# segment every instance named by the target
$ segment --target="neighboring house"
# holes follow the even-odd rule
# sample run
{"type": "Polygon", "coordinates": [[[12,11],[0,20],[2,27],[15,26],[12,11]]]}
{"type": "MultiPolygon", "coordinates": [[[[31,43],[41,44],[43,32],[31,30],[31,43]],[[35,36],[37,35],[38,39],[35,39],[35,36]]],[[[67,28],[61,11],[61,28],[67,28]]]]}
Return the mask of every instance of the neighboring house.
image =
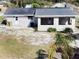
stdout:
{"type": "Polygon", "coordinates": [[[65,2],[63,3],[57,3],[50,7],[66,7],[67,6],[65,2]]]}
{"type": "Polygon", "coordinates": [[[76,15],[73,10],[68,7],[65,7],[61,8],[35,8],[37,9],[29,8],[16,8],[8,9],[5,13],[5,15],[4,15],[7,21],[11,23],[12,27],[13,26],[25,27],[25,28],[30,26],[28,25],[34,25],[30,22],[33,22],[37,24],[37,27],[38,31],[47,31],[47,29],[51,27],[51,28],[55,28],[59,31],[61,31],[65,29],[66,28],[73,28],[71,29],[75,30],[75,17],[76,15]]]}
{"type": "Polygon", "coordinates": [[[32,4],[28,4],[24,7],[27,8],[32,8],[32,4]]]}

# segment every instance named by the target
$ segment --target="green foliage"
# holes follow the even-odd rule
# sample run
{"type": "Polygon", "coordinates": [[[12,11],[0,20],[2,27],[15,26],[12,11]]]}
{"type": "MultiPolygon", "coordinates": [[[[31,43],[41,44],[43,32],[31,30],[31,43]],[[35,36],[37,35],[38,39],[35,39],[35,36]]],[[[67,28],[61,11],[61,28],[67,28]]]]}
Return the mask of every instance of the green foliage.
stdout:
{"type": "Polygon", "coordinates": [[[7,4],[9,8],[13,8],[18,7],[13,3],[9,3],[7,4]]]}
{"type": "Polygon", "coordinates": [[[39,4],[35,3],[33,3],[32,6],[34,8],[39,8],[41,6],[39,4]]]}
{"type": "Polygon", "coordinates": [[[63,34],[64,33],[57,33],[55,39],[56,37],[56,44],[61,45],[69,45],[67,44],[73,41],[73,40],[72,36],[63,34]]]}
{"type": "Polygon", "coordinates": [[[72,54],[73,56],[73,52],[74,52],[72,47],[69,46],[69,43],[73,41],[73,38],[71,36],[62,34],[63,33],[57,33],[56,36],[56,43],[55,41],[56,46],[61,48],[62,52],[63,59],[69,59],[72,54]]]}
{"type": "Polygon", "coordinates": [[[33,8],[39,7],[43,7],[45,5],[50,5],[51,4],[50,1],[40,0],[17,0],[15,1],[11,0],[10,2],[14,4],[18,7],[25,7],[27,3],[28,4],[31,4],[35,7],[33,8]]]}
{"type": "Polygon", "coordinates": [[[31,4],[36,3],[40,5],[41,6],[45,5],[48,4],[50,5],[50,1],[52,3],[65,2],[71,3],[77,5],[78,7],[79,3],[79,0],[10,0],[10,2],[15,4],[16,5],[20,7],[23,7],[27,4],[31,4]],[[42,4],[43,4],[44,5],[42,5],[42,4]]]}
{"type": "Polygon", "coordinates": [[[4,17],[2,16],[0,16],[0,21],[1,23],[4,19],[4,17]]]}
{"type": "Polygon", "coordinates": [[[56,41],[55,44],[61,45],[63,42],[63,38],[64,38],[62,34],[58,33],[57,32],[55,39],[56,37],[56,41]]]}
{"type": "Polygon", "coordinates": [[[63,32],[66,33],[73,33],[73,30],[70,28],[65,28],[63,32]]]}
{"type": "Polygon", "coordinates": [[[57,31],[56,28],[48,28],[47,31],[50,32],[56,32],[57,31]]]}
{"type": "Polygon", "coordinates": [[[52,53],[49,53],[49,59],[52,59],[51,56],[52,58],[58,48],[62,49],[61,50],[60,54],[61,52],[62,54],[63,59],[71,59],[69,58],[73,59],[70,57],[73,56],[74,51],[72,47],[69,46],[69,43],[73,41],[72,37],[68,35],[66,35],[62,33],[59,32],[57,33],[56,34],[55,40],[56,38],[55,42],[56,43],[54,43],[50,46],[50,50],[48,50],[52,53]]]}

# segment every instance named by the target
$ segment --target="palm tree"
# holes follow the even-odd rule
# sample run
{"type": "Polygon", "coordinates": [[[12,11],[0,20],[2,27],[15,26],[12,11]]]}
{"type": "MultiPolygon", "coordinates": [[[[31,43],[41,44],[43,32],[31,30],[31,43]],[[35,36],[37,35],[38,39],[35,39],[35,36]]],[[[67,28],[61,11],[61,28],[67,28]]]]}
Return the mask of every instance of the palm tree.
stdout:
{"type": "Polygon", "coordinates": [[[69,43],[73,41],[72,39],[73,39],[71,36],[63,34],[64,33],[57,33],[55,39],[56,39],[54,44],[52,44],[49,50],[49,59],[52,59],[53,55],[55,54],[57,49],[60,48],[61,48],[61,52],[62,50],[61,54],[62,52],[62,58],[65,59],[70,59],[73,53],[73,49],[69,46],[69,43]]]}

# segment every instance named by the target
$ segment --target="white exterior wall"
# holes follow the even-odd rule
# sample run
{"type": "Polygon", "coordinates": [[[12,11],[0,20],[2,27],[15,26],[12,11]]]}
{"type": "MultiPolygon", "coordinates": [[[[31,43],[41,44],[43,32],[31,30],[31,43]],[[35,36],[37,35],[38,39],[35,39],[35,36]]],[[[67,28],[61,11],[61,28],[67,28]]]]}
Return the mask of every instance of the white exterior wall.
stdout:
{"type": "Polygon", "coordinates": [[[74,32],[75,30],[75,18],[70,18],[70,19],[72,23],[71,25],[58,25],[58,29],[56,30],[61,31],[65,29],[65,28],[69,28],[73,29],[74,32]]]}
{"type": "Polygon", "coordinates": [[[72,28],[75,32],[75,30],[76,26],[75,28],[76,24],[76,19],[75,18],[71,18],[72,22],[72,28]]]}
{"type": "MultiPolygon", "coordinates": [[[[65,29],[66,28],[72,28],[75,32],[75,18],[70,18],[72,22],[72,25],[59,25],[59,18],[55,17],[57,18],[54,18],[54,25],[41,25],[41,18],[40,17],[36,20],[38,20],[38,31],[47,31],[48,28],[55,28],[59,31],[61,31],[65,29]]],[[[17,21],[16,22],[16,18],[11,16],[7,17],[5,17],[7,21],[11,23],[11,26],[18,27],[28,27],[30,23],[31,19],[30,21],[27,16],[19,16],[17,21]]]]}
{"type": "Polygon", "coordinates": [[[11,23],[11,26],[22,27],[28,27],[30,22],[31,21],[27,19],[29,18],[25,16],[17,16],[18,18],[18,20],[16,20],[16,17],[14,17],[8,16],[10,17],[6,17],[6,20],[11,23]]]}
{"type": "Polygon", "coordinates": [[[54,25],[41,25],[41,18],[38,18],[38,31],[47,31],[48,28],[56,28],[58,30],[56,31],[61,31],[65,29],[66,28],[72,28],[75,32],[75,18],[70,18],[71,22],[72,20],[72,25],[59,25],[59,18],[54,18],[54,25]]]}
{"type": "Polygon", "coordinates": [[[48,28],[58,28],[58,18],[54,18],[55,22],[54,20],[54,25],[41,25],[41,18],[38,18],[38,31],[47,31],[48,28]]]}

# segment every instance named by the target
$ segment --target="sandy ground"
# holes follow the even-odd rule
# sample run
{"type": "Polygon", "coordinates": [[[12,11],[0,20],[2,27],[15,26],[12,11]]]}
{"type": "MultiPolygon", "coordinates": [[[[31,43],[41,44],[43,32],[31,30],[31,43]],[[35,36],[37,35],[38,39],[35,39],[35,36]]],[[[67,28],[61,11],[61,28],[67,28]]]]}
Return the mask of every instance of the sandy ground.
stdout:
{"type": "MultiPolygon", "coordinates": [[[[13,49],[12,47],[13,50],[14,51],[9,54],[9,53],[5,51],[8,49],[3,49],[3,46],[0,46],[0,59],[28,59],[26,58],[31,59],[35,59],[37,56],[36,52],[40,49],[42,49],[46,51],[50,50],[49,49],[49,45],[53,42],[54,42],[54,33],[42,32],[35,32],[30,30],[22,29],[18,30],[12,29],[0,29],[0,40],[12,39],[10,38],[15,39],[17,39],[19,43],[20,42],[21,42],[25,45],[26,45],[27,50],[26,48],[25,53],[27,53],[23,56],[19,56],[19,57],[15,54],[13,55],[12,53],[16,52],[14,50],[15,47],[16,49],[15,45],[13,49]]],[[[9,46],[5,48],[11,48],[13,45],[11,47],[9,46]]],[[[19,50],[18,47],[17,45],[17,49],[19,50]]],[[[21,51],[17,51],[19,52],[21,51]]],[[[3,42],[4,42],[4,41],[3,40],[3,42]]],[[[20,47],[21,47],[21,46],[20,45],[20,47]]],[[[24,51],[23,50],[23,52],[24,52],[24,51]]]]}

